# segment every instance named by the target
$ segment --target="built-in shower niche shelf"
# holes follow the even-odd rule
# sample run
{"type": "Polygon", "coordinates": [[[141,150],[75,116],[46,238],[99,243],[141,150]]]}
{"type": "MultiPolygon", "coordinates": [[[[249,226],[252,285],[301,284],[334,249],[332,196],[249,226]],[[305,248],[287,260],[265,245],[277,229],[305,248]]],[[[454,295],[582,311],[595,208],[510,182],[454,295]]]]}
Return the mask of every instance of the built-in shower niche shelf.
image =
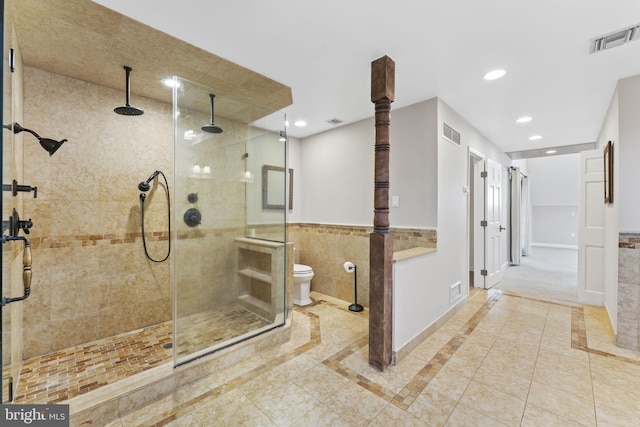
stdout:
{"type": "Polygon", "coordinates": [[[284,243],[241,237],[235,240],[236,245],[237,277],[236,283],[237,303],[267,320],[272,321],[284,310],[285,296],[285,255],[286,247],[284,243]]]}
{"type": "Polygon", "coordinates": [[[271,310],[271,304],[250,295],[245,294],[238,297],[237,301],[239,305],[266,319],[271,319],[273,316],[271,310]]]}
{"type": "Polygon", "coordinates": [[[250,268],[246,268],[237,272],[241,275],[254,279],[268,283],[272,283],[272,276],[269,272],[265,272],[257,270],[250,268]]]}

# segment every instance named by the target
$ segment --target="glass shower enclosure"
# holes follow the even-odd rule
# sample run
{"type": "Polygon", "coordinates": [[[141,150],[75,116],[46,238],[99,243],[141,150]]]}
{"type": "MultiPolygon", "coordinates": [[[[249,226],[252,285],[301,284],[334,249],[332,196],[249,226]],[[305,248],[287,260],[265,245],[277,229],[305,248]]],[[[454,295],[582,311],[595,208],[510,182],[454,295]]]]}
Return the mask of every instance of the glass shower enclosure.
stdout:
{"type": "Polygon", "coordinates": [[[274,113],[184,79],[174,77],[174,97],[173,108],[175,136],[173,242],[175,250],[174,289],[174,362],[178,365],[285,324],[286,275],[286,191],[291,175],[286,169],[286,146],[284,113],[274,113]],[[256,126],[254,122],[267,116],[278,128],[269,130],[256,126]]]}

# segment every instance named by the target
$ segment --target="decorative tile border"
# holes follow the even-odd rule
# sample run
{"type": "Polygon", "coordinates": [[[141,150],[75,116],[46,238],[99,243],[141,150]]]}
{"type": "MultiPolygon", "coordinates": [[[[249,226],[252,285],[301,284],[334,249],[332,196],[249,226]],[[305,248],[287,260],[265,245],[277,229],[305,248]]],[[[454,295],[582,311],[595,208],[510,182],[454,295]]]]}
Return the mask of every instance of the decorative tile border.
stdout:
{"type": "Polygon", "coordinates": [[[640,233],[619,233],[619,248],[632,249],[640,249],[640,233]]]}
{"type": "Polygon", "coordinates": [[[572,310],[572,348],[575,349],[602,356],[620,361],[640,366],[640,360],[636,360],[595,349],[589,348],[587,341],[586,329],[584,315],[584,309],[581,307],[573,307],[572,310]]]}
{"type": "MultiPolygon", "coordinates": [[[[33,237],[29,239],[33,249],[59,248],[92,246],[135,243],[142,238],[142,233],[137,232],[135,233],[124,233],[85,235],[33,237]]],[[[231,228],[227,229],[189,230],[177,234],[178,240],[183,240],[204,238],[211,235],[216,237],[227,236],[231,236],[236,237],[244,234],[244,228],[231,228]]],[[[156,231],[145,233],[146,242],[165,241],[169,239],[169,235],[168,231],[156,231]]]]}
{"type": "MultiPolygon", "coordinates": [[[[397,228],[391,227],[390,231],[393,236],[394,243],[403,248],[420,247],[435,248],[437,245],[437,232],[435,229],[419,228],[397,228]]],[[[316,233],[369,238],[369,236],[373,231],[373,227],[365,226],[342,225],[311,223],[295,223],[293,224],[288,224],[289,229],[293,230],[297,229],[303,232],[312,232],[316,233]]]]}
{"type": "MultiPolygon", "coordinates": [[[[60,248],[93,246],[130,243],[135,243],[137,239],[142,238],[142,233],[123,233],[119,234],[100,234],[92,235],[60,236],[36,237],[29,239],[34,249],[60,248]]],[[[168,232],[153,232],[145,234],[148,241],[159,241],[168,239],[168,232]]]]}

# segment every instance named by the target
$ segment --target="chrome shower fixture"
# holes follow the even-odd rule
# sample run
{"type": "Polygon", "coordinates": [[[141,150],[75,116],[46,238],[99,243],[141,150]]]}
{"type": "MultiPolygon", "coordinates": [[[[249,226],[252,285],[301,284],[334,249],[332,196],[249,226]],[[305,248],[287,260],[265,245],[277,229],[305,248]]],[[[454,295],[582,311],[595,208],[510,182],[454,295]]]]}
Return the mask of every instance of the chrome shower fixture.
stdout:
{"type": "Polygon", "coordinates": [[[115,108],[114,112],[120,115],[132,116],[136,116],[144,114],[143,110],[136,108],[130,105],[130,75],[132,68],[127,66],[123,66],[126,73],[126,105],[124,106],[115,108]]]}
{"type": "Polygon", "coordinates": [[[210,124],[205,125],[200,128],[205,132],[212,133],[216,134],[224,132],[222,128],[214,124],[214,100],[215,96],[214,94],[210,94],[211,109],[210,124]]]}
{"type": "Polygon", "coordinates": [[[29,129],[23,127],[17,123],[13,123],[13,125],[7,125],[3,127],[7,128],[12,130],[15,135],[24,131],[29,133],[36,137],[40,143],[40,144],[49,154],[51,156],[58,150],[63,143],[67,141],[67,139],[65,139],[58,141],[52,139],[40,137],[37,133],[29,129]]]}

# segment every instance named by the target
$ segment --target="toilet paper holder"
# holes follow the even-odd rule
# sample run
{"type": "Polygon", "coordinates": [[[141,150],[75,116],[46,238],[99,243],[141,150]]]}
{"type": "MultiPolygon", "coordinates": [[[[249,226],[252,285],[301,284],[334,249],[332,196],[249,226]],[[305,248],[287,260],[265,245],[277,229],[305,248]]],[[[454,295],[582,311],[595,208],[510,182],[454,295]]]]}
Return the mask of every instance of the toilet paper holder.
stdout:
{"type": "Polygon", "coordinates": [[[352,304],[347,308],[351,311],[356,312],[360,312],[364,310],[363,306],[357,303],[357,266],[350,261],[346,261],[343,265],[343,267],[347,273],[354,273],[354,304],[352,304]]]}

